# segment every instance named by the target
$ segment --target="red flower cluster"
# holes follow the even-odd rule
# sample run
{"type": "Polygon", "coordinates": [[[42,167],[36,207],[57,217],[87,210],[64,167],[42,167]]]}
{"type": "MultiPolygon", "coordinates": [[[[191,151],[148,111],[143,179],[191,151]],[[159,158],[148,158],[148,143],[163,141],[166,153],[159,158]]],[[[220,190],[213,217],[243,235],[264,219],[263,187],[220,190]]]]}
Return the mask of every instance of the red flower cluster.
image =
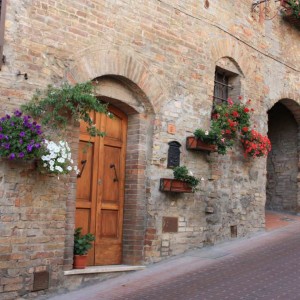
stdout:
{"type": "Polygon", "coordinates": [[[256,131],[255,130],[251,130],[251,131],[246,133],[241,137],[241,141],[243,145],[244,149],[244,154],[246,158],[248,156],[256,158],[255,157],[267,156],[271,149],[271,143],[268,137],[262,135],[256,131]]]}

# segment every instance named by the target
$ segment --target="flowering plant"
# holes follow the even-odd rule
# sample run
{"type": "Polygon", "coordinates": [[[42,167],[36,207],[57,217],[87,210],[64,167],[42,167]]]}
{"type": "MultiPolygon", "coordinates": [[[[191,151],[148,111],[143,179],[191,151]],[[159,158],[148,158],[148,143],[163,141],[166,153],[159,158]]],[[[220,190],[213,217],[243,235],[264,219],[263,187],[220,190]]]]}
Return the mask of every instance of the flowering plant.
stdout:
{"type": "MultiPolygon", "coordinates": [[[[205,131],[201,129],[197,129],[194,133],[195,137],[207,143],[217,145],[217,150],[219,154],[226,154],[228,148],[232,148],[233,144],[233,140],[237,137],[238,133],[244,130],[248,130],[250,123],[250,111],[254,111],[248,108],[246,104],[240,103],[242,102],[234,103],[230,97],[226,102],[215,106],[214,110],[212,114],[211,126],[209,131],[205,131]]],[[[248,100],[247,104],[250,104],[251,100],[248,100]]],[[[242,97],[239,97],[239,100],[242,100],[242,97]]]]}
{"type": "Polygon", "coordinates": [[[18,158],[28,160],[40,157],[42,149],[42,142],[43,140],[41,126],[34,121],[32,119],[30,116],[22,116],[22,111],[16,110],[12,116],[8,114],[0,119],[0,157],[7,158],[13,160],[18,158]]]}
{"type": "Polygon", "coordinates": [[[42,162],[41,169],[42,172],[46,172],[52,174],[66,174],[74,170],[77,174],[78,172],[77,166],[73,166],[73,161],[71,157],[70,147],[66,141],[60,141],[56,143],[52,141],[45,140],[45,153],[41,157],[42,162]]]}
{"type": "Polygon", "coordinates": [[[284,0],[283,2],[283,6],[286,8],[291,9],[291,10],[293,14],[296,18],[300,19],[300,1],[298,0],[284,0]]]}
{"type": "Polygon", "coordinates": [[[249,156],[252,157],[256,157],[267,156],[267,155],[271,149],[271,144],[269,138],[266,136],[261,135],[261,134],[254,130],[249,131],[245,132],[241,135],[241,141],[243,145],[244,149],[244,153],[245,157],[249,156]]]}

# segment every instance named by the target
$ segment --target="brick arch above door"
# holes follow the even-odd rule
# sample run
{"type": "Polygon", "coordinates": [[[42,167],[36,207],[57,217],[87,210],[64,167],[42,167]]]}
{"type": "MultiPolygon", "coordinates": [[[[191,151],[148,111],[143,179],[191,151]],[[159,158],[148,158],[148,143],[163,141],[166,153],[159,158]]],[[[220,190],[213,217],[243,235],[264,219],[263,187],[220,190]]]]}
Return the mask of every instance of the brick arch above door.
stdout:
{"type": "Polygon", "coordinates": [[[141,98],[145,105],[150,111],[152,110],[155,114],[159,112],[161,104],[164,103],[167,96],[163,87],[161,78],[159,79],[152,73],[150,72],[145,63],[140,61],[132,54],[126,54],[123,52],[115,50],[99,49],[101,50],[90,50],[83,53],[80,57],[74,58],[75,62],[69,69],[66,74],[67,80],[72,83],[88,81],[103,76],[119,76],[127,79],[138,87],[144,93],[145,97],[141,98]]]}

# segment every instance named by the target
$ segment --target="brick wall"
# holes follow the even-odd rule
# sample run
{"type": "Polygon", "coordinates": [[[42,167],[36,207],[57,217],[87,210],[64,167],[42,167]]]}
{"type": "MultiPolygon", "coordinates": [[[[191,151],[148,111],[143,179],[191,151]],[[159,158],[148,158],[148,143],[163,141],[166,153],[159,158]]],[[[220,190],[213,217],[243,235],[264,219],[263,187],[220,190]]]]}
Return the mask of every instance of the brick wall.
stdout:
{"type": "MultiPolygon", "coordinates": [[[[239,87],[245,99],[251,98],[255,111],[252,121],[263,134],[268,133],[267,112],[280,99],[292,99],[297,107],[300,99],[299,31],[277,16],[273,19],[259,22],[257,13],[251,13],[251,0],[232,1],[216,0],[205,10],[203,0],[98,1],[92,0],[87,3],[77,0],[9,0],[7,7],[4,53],[7,61],[0,72],[1,96],[0,109],[2,113],[9,112],[30,99],[35,89],[67,80],[74,83],[91,79],[107,80],[106,92],[99,95],[114,103],[116,95],[112,92],[116,79],[122,87],[121,105],[126,113],[136,112],[129,117],[129,147],[127,153],[127,174],[124,229],[124,259],[131,263],[156,261],[192,248],[231,238],[230,226],[237,226],[237,237],[243,236],[264,228],[264,209],[266,198],[266,159],[252,160],[243,158],[241,145],[237,144],[226,156],[190,152],[185,149],[185,138],[198,127],[209,128],[214,84],[214,73],[217,65],[237,68],[240,78],[239,87]],[[196,176],[202,179],[198,193],[173,196],[158,191],[160,177],[172,177],[172,170],[166,168],[169,141],[178,141],[181,145],[181,164],[187,165],[196,176]],[[162,233],[163,217],[178,218],[178,232],[162,233]],[[176,127],[175,135],[167,132],[168,123],[176,127]],[[19,71],[28,73],[28,80],[16,75],[19,71]],[[131,164],[137,156],[138,165],[131,164]],[[213,213],[206,212],[208,207],[213,213]]],[[[23,165],[1,162],[0,171],[0,250],[0,291],[3,299],[14,299],[20,295],[36,296],[31,292],[34,272],[48,270],[50,275],[50,289],[55,289],[63,280],[62,270],[72,268],[72,254],[76,183],[76,178],[57,179],[43,176],[23,165]]],[[[76,159],[78,130],[76,126],[70,139],[76,159]]],[[[286,131],[295,132],[289,126],[286,131]]]]}

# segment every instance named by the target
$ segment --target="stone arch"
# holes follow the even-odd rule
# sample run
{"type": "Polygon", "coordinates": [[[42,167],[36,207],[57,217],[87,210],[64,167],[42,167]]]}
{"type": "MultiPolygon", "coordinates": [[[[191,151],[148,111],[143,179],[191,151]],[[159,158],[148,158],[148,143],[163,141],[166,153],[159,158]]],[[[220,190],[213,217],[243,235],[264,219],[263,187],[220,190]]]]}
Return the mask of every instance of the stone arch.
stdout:
{"type": "Polygon", "coordinates": [[[164,101],[165,96],[164,91],[160,83],[152,73],[147,69],[143,63],[133,57],[133,55],[125,54],[119,51],[113,50],[102,49],[98,50],[93,50],[86,52],[81,56],[77,58],[75,64],[66,72],[66,78],[71,82],[81,82],[97,78],[108,75],[115,76],[126,79],[140,89],[144,93],[144,97],[141,98],[145,105],[155,113],[159,111],[160,106],[164,101]]]}
{"type": "Polygon", "coordinates": [[[272,149],[267,159],[267,176],[266,199],[266,209],[276,210],[280,211],[299,212],[299,204],[300,186],[297,180],[298,176],[299,148],[300,143],[299,138],[300,110],[299,104],[295,101],[287,97],[276,102],[268,111],[268,135],[272,144],[272,149]]]}
{"type": "Polygon", "coordinates": [[[250,57],[248,49],[244,49],[243,45],[235,40],[228,38],[224,38],[226,39],[213,40],[211,44],[211,50],[210,52],[212,56],[213,61],[217,64],[218,60],[225,57],[233,61],[239,69],[244,77],[249,75],[247,74],[253,73],[256,67],[255,64],[249,64],[250,57]]]}

